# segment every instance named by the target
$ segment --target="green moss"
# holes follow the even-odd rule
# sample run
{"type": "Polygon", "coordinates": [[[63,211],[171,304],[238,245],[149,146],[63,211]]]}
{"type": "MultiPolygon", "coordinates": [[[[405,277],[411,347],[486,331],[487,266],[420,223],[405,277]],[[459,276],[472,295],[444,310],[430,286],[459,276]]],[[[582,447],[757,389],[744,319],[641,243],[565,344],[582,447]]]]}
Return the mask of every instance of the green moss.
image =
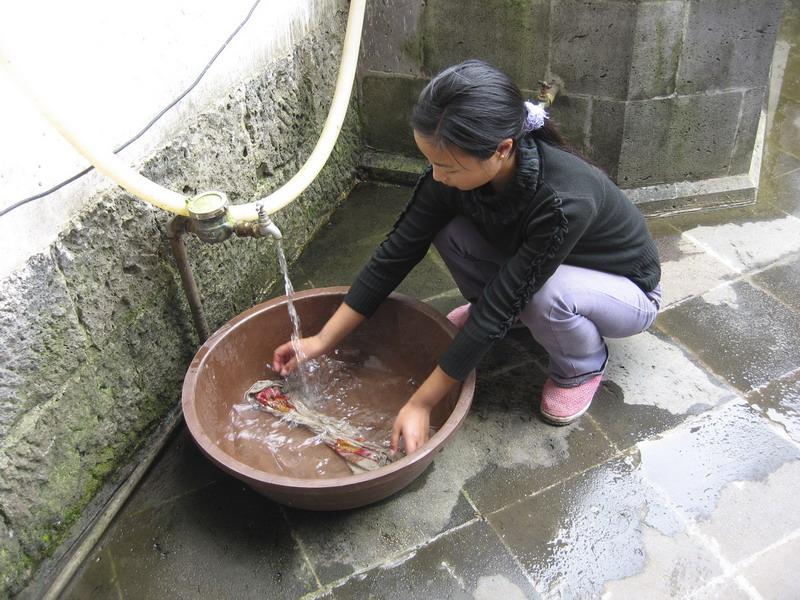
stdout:
{"type": "Polygon", "coordinates": [[[31,445],[46,432],[57,442],[51,453],[52,459],[46,463],[46,483],[39,488],[39,500],[29,508],[30,513],[20,525],[19,540],[26,553],[35,556],[48,556],[57,548],[105,480],[128,458],[136,447],[140,446],[146,432],[165,412],[164,404],[155,400],[141,404],[131,430],[114,433],[103,432],[100,426],[104,419],[116,419],[115,409],[119,404],[116,392],[98,379],[97,371],[102,369],[101,365],[87,364],[80,375],[75,377],[65,390],[65,398],[57,398],[48,406],[42,408],[37,422],[28,427],[28,431],[17,437],[18,451],[26,454],[25,445],[31,445]],[[63,404],[68,398],[71,404],[63,404]]]}
{"type": "Polygon", "coordinates": [[[29,577],[35,562],[27,555],[19,550],[13,551],[5,547],[0,547],[0,598],[5,598],[11,596],[19,592],[23,584],[29,577]]]}
{"type": "Polygon", "coordinates": [[[111,447],[105,447],[97,457],[95,465],[91,469],[91,474],[94,480],[103,480],[111,473],[115,470],[119,462],[119,456],[117,451],[111,447]]]}

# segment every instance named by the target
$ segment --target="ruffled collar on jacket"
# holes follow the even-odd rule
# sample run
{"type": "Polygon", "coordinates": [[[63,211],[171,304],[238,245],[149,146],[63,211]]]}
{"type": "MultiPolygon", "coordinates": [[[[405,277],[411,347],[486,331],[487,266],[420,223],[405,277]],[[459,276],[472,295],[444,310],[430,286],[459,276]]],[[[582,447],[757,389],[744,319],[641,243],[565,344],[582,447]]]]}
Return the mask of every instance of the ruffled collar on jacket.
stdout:
{"type": "Polygon", "coordinates": [[[540,160],[538,149],[532,136],[524,136],[519,142],[516,150],[517,156],[516,172],[514,178],[505,189],[498,193],[492,187],[490,183],[464,193],[463,206],[465,212],[473,216],[479,221],[488,225],[506,225],[517,222],[537,191],[539,186],[540,160]]]}

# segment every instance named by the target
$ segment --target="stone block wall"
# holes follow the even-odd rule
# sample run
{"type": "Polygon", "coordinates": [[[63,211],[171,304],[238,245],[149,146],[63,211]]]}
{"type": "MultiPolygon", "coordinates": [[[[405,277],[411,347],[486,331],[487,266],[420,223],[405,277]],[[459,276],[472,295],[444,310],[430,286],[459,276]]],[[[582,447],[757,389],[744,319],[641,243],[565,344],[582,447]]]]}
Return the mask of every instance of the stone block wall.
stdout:
{"type": "MultiPolygon", "coordinates": [[[[179,400],[183,374],[198,344],[165,234],[168,215],[117,190],[94,197],[48,249],[31,257],[24,266],[0,282],[0,591],[1,598],[21,589],[41,559],[51,553],[104,482],[147,440],[148,433],[179,400]]],[[[326,116],[335,83],[348,10],[347,2],[334,0],[327,16],[296,42],[291,54],[276,57],[270,68],[234,88],[211,109],[196,115],[144,164],[143,174],[167,187],[188,194],[208,189],[225,191],[233,202],[251,201],[267,194],[294,174],[311,151],[326,116]]],[[[273,241],[234,238],[213,247],[188,237],[189,253],[212,330],[259,300],[280,274],[273,241]]],[[[273,216],[284,234],[284,247],[290,259],[298,253],[352,187],[361,149],[360,127],[354,101],[331,159],[317,180],[299,199],[273,216]]]]}
{"type": "Polygon", "coordinates": [[[481,58],[507,71],[529,97],[536,97],[539,80],[559,79],[564,84],[551,112],[572,144],[602,167],[623,187],[639,189],[658,197],[658,186],[723,179],[735,187],[751,169],[761,111],[765,98],[774,43],[782,7],[782,0],[641,0],[405,0],[394,2],[380,1],[369,4],[361,57],[360,90],[366,144],[381,152],[415,154],[408,120],[415,96],[430,76],[447,66],[468,58],[481,58]]]}

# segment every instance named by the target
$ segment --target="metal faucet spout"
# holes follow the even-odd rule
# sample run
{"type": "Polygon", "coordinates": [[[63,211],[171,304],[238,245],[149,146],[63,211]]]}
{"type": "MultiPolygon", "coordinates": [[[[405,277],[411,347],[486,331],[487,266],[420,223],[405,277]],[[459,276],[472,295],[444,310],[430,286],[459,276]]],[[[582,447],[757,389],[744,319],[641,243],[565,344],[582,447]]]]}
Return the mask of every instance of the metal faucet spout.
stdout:
{"type": "Polygon", "coordinates": [[[277,240],[282,240],[282,234],[278,227],[271,219],[266,212],[266,208],[262,202],[257,202],[256,205],[258,216],[258,230],[260,235],[266,237],[268,234],[277,240]]]}

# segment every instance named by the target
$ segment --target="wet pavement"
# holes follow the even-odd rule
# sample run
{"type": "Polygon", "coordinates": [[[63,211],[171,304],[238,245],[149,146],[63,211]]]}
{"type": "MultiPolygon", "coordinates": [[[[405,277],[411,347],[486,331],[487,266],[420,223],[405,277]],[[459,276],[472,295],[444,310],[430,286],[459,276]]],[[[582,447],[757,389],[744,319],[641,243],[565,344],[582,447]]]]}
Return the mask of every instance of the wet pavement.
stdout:
{"type": "MultiPolygon", "coordinates": [[[[546,356],[525,331],[514,331],[480,364],[475,402],[463,427],[422,476],[394,497],[361,509],[332,513],[315,513],[278,506],[218,470],[200,454],[184,429],[178,432],[68,587],[64,598],[504,598],[799,598],[800,590],[800,394],[800,40],[800,11],[796,2],[788,6],[779,42],[790,49],[768,133],[758,203],[750,207],[650,220],[664,263],[665,308],[652,329],[633,338],[609,341],[612,357],[603,385],[589,412],[577,423],[559,429],[542,423],[535,410],[545,375],[546,356]]],[[[408,200],[408,188],[361,183],[291,270],[295,289],[348,284],[408,200]]],[[[431,252],[397,291],[421,298],[444,313],[462,301],[439,257],[431,252]]]]}

